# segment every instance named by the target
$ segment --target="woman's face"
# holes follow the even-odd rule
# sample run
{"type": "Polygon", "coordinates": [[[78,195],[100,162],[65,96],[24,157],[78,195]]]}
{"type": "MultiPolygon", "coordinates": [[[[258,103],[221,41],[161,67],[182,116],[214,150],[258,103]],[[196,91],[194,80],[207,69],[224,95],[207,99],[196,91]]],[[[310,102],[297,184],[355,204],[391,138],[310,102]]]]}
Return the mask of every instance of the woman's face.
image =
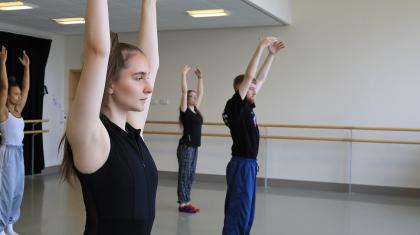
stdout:
{"type": "Polygon", "coordinates": [[[197,104],[198,96],[197,98],[197,93],[194,91],[190,91],[189,93],[188,91],[187,102],[189,106],[196,106],[197,104]]]}
{"type": "Polygon", "coordinates": [[[146,101],[149,99],[153,90],[153,87],[149,79],[150,73],[149,64],[146,57],[140,53],[136,53],[128,59],[127,68],[122,69],[120,73],[120,77],[116,81],[112,81],[110,89],[111,89],[111,96],[114,101],[121,109],[129,111],[137,111],[139,112],[144,110],[146,101]]]}
{"type": "Polygon", "coordinates": [[[21,90],[18,86],[13,86],[12,88],[11,86],[8,96],[8,102],[12,104],[12,105],[16,105],[20,103],[22,97],[21,90]]]}

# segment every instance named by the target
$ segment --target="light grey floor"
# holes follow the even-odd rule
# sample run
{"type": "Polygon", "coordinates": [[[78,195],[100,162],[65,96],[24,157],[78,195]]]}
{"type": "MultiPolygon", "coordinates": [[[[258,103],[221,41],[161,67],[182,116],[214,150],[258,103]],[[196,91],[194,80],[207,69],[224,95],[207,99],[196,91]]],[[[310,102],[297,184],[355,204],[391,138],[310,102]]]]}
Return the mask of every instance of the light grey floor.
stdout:
{"type": "MultiPolygon", "coordinates": [[[[256,213],[252,234],[261,235],[381,235],[420,235],[420,199],[352,194],[313,191],[305,190],[273,188],[266,190],[259,188],[256,213]]],[[[21,217],[15,228],[22,235],[69,235],[82,234],[84,223],[84,209],[79,185],[71,186],[59,183],[58,176],[53,174],[45,176],[30,177],[26,178],[26,185],[21,217]]],[[[160,180],[158,189],[157,214],[153,231],[153,235],[165,235],[169,234],[184,235],[210,235],[221,234],[223,222],[223,208],[225,193],[225,185],[217,183],[195,183],[193,190],[192,200],[203,210],[199,214],[193,215],[181,214],[177,212],[176,195],[176,179],[172,180],[160,180]]]]}

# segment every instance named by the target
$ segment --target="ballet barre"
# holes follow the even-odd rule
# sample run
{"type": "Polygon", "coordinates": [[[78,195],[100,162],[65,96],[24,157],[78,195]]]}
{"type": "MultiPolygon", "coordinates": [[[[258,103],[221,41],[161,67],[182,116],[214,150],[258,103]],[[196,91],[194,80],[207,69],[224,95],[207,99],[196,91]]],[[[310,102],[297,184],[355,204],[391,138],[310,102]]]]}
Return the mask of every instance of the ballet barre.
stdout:
{"type": "Polygon", "coordinates": [[[43,123],[49,122],[49,120],[47,119],[37,119],[33,120],[25,120],[25,123],[30,124],[31,124],[31,130],[28,131],[24,131],[25,134],[29,134],[33,135],[31,137],[32,144],[31,149],[31,175],[34,176],[34,160],[35,156],[34,151],[34,142],[35,136],[39,135],[40,134],[47,133],[50,131],[48,130],[35,130],[36,125],[43,123]]]}
{"type": "MultiPolygon", "coordinates": [[[[259,127],[280,128],[285,128],[308,129],[324,129],[347,130],[357,130],[380,131],[385,131],[406,132],[420,132],[420,128],[406,128],[384,127],[378,127],[356,126],[345,126],[323,125],[305,125],[285,124],[258,124],[259,127]]],[[[178,126],[179,122],[173,121],[156,121],[147,121],[146,124],[174,124],[178,126]]],[[[203,125],[216,126],[225,126],[225,124],[220,122],[204,122],[203,125]]]]}
{"type": "Polygon", "coordinates": [[[36,123],[49,122],[49,119],[36,119],[32,120],[25,120],[23,121],[27,124],[32,123],[36,123]]]}
{"type": "Polygon", "coordinates": [[[36,134],[47,133],[50,131],[48,130],[34,130],[32,131],[24,131],[24,134],[36,134]]]}
{"type": "MultiPolygon", "coordinates": [[[[353,126],[316,125],[301,125],[279,124],[259,124],[265,131],[265,135],[261,135],[260,138],[266,140],[266,153],[268,149],[268,140],[285,140],[308,141],[317,141],[340,142],[347,142],[350,146],[350,150],[348,160],[348,192],[352,192],[352,160],[353,156],[352,149],[352,143],[362,143],[385,144],[414,145],[420,145],[420,140],[410,140],[388,139],[363,139],[353,138],[353,131],[376,131],[399,132],[420,132],[420,128],[406,128],[384,127],[353,126]],[[305,136],[288,136],[268,135],[267,128],[278,128],[301,129],[313,129],[346,130],[350,132],[350,138],[313,137],[305,136]]],[[[179,136],[183,134],[180,132],[156,131],[144,131],[144,134],[159,135],[174,135],[179,136]]],[[[145,123],[150,124],[179,125],[179,122],[175,121],[148,121],[145,123]]],[[[230,137],[230,134],[216,133],[203,133],[202,136],[215,137],[230,137]]],[[[225,123],[215,122],[206,122],[202,125],[213,126],[225,126],[225,123]]],[[[268,186],[267,160],[265,160],[265,170],[266,168],[264,179],[266,189],[268,186]]]]}
{"type": "MultiPolygon", "coordinates": [[[[395,144],[403,144],[420,145],[420,141],[411,141],[397,140],[375,139],[365,139],[343,138],[334,138],[316,137],[294,136],[273,136],[263,135],[259,137],[262,139],[271,139],[294,140],[318,141],[343,142],[349,142],[368,143],[372,143],[395,144]]],[[[144,131],[144,134],[168,135],[182,135],[182,132],[173,132],[153,131],[144,131]]],[[[202,136],[215,137],[232,137],[228,134],[210,133],[203,133],[202,136]]]]}

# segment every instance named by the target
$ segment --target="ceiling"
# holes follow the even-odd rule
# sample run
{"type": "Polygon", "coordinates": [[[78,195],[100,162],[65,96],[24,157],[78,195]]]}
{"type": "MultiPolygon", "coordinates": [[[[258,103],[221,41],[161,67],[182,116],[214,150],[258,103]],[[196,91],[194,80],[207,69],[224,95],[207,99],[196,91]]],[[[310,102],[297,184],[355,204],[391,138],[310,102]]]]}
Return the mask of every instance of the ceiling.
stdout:
{"type": "MultiPolygon", "coordinates": [[[[158,12],[158,30],[183,30],[236,27],[267,26],[280,26],[284,24],[275,18],[258,9],[242,0],[158,0],[157,6],[158,12]],[[230,12],[230,15],[226,17],[208,18],[192,18],[185,13],[186,10],[197,9],[213,9],[216,8],[222,8],[230,12]]],[[[68,26],[58,25],[50,19],[56,18],[84,16],[86,0],[22,0],[25,2],[39,6],[33,10],[17,11],[0,11],[0,22],[29,28],[51,33],[68,35],[71,34],[81,34],[83,31],[83,25],[74,25],[68,26]]],[[[133,32],[138,30],[138,26],[140,7],[140,0],[108,0],[111,30],[118,32],[133,32]]]]}

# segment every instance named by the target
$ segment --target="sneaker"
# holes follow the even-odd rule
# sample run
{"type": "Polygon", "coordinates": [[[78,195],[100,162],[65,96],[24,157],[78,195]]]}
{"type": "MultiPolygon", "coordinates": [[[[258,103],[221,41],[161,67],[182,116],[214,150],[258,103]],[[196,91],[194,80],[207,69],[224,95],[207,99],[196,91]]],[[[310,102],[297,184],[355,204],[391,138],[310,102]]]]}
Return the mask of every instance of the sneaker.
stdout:
{"type": "Polygon", "coordinates": [[[195,208],[192,204],[188,204],[187,207],[191,208],[192,210],[196,212],[200,212],[200,209],[196,207],[195,208]]]}
{"type": "Polygon", "coordinates": [[[192,208],[191,207],[190,205],[185,205],[187,206],[179,206],[178,210],[180,211],[178,212],[190,213],[192,214],[198,212],[192,208]]]}

